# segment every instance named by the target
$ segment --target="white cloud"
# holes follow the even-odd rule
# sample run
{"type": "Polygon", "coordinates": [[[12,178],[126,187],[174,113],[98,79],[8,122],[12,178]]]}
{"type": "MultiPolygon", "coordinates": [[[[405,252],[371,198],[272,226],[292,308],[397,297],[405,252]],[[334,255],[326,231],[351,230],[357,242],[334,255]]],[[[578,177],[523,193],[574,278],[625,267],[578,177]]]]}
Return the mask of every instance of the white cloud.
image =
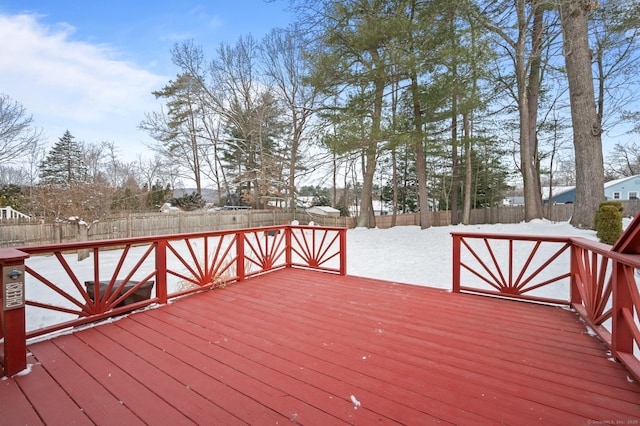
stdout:
{"type": "Polygon", "coordinates": [[[89,142],[114,141],[125,154],[137,143],[147,137],[135,127],[144,117],[144,113],[159,108],[151,92],[164,86],[170,77],[158,75],[118,58],[118,52],[113,47],[72,40],[74,28],[68,24],[45,25],[37,15],[22,14],[12,16],[0,15],[0,76],[0,92],[5,93],[24,105],[33,116],[37,125],[43,128],[53,143],[67,128],[79,140],[89,142]]]}

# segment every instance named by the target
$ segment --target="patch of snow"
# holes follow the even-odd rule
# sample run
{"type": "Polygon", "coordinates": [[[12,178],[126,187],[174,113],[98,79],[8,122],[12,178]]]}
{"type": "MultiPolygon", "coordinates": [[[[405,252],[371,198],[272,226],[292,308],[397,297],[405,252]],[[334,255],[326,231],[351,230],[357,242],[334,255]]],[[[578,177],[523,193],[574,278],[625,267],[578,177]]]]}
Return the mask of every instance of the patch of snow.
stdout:
{"type": "Polygon", "coordinates": [[[585,323],[586,324],[584,324],[588,334],[593,337],[598,337],[598,335],[590,326],[585,323]]]}
{"type": "Polygon", "coordinates": [[[354,396],[356,395],[351,395],[350,397],[352,402],[354,405],[354,409],[359,409],[357,408],[361,407],[361,402],[354,396]]]}
{"type": "Polygon", "coordinates": [[[34,364],[28,363],[25,369],[15,374],[14,377],[17,376],[25,376],[32,372],[32,368],[34,364]]]}

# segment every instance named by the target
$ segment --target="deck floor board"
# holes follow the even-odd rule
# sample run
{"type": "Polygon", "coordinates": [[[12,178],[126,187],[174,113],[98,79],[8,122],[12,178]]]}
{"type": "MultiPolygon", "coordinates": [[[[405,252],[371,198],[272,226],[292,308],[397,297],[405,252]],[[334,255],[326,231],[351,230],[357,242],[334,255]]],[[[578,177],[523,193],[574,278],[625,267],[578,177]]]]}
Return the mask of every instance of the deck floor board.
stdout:
{"type": "Polygon", "coordinates": [[[306,424],[581,424],[608,421],[627,425],[640,420],[640,384],[630,381],[624,367],[611,360],[605,346],[589,333],[576,314],[563,308],[481,297],[352,276],[346,277],[288,268],[215,290],[186,297],[163,306],[134,313],[121,319],[28,345],[30,372],[0,381],[0,419],[8,424],[280,424],[292,422],[306,424]]]}

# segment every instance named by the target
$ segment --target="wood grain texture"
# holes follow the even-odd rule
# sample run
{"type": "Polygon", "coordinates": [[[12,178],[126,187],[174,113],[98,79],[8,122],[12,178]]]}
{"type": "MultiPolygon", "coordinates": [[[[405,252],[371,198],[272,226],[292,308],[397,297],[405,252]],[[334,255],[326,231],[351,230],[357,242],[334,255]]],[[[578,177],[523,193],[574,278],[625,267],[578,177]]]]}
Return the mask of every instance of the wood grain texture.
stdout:
{"type": "Polygon", "coordinates": [[[157,309],[149,309],[96,327],[30,344],[32,372],[0,381],[0,416],[3,424],[55,424],[75,422],[79,424],[280,424],[284,423],[329,424],[586,424],[590,421],[632,422],[640,418],[640,385],[629,381],[625,368],[609,359],[605,346],[589,333],[576,314],[568,309],[461,294],[364,278],[287,269],[201,294],[189,296],[157,309]]]}

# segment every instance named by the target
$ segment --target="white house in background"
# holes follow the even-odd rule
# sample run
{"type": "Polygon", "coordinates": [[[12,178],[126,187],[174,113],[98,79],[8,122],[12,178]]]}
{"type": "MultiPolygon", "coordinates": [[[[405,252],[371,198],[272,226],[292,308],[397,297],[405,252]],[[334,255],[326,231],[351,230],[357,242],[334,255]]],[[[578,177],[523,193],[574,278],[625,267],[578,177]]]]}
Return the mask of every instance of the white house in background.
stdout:
{"type": "MultiPolygon", "coordinates": [[[[636,175],[607,182],[604,185],[604,198],[607,200],[633,200],[640,199],[640,175],[636,175]]],[[[552,193],[552,199],[554,203],[562,204],[563,203],[573,203],[575,200],[575,186],[569,186],[565,187],[554,187],[552,193]]],[[[543,201],[546,204],[549,200],[549,187],[542,189],[543,201]]]]}
{"type": "Polygon", "coordinates": [[[31,218],[30,216],[22,213],[16,210],[9,206],[0,208],[0,222],[7,220],[16,220],[23,219],[30,220],[31,218]]]}
{"type": "Polygon", "coordinates": [[[340,216],[340,211],[336,209],[329,206],[314,206],[307,209],[306,208],[306,212],[312,215],[323,216],[337,217],[340,216]]]}

